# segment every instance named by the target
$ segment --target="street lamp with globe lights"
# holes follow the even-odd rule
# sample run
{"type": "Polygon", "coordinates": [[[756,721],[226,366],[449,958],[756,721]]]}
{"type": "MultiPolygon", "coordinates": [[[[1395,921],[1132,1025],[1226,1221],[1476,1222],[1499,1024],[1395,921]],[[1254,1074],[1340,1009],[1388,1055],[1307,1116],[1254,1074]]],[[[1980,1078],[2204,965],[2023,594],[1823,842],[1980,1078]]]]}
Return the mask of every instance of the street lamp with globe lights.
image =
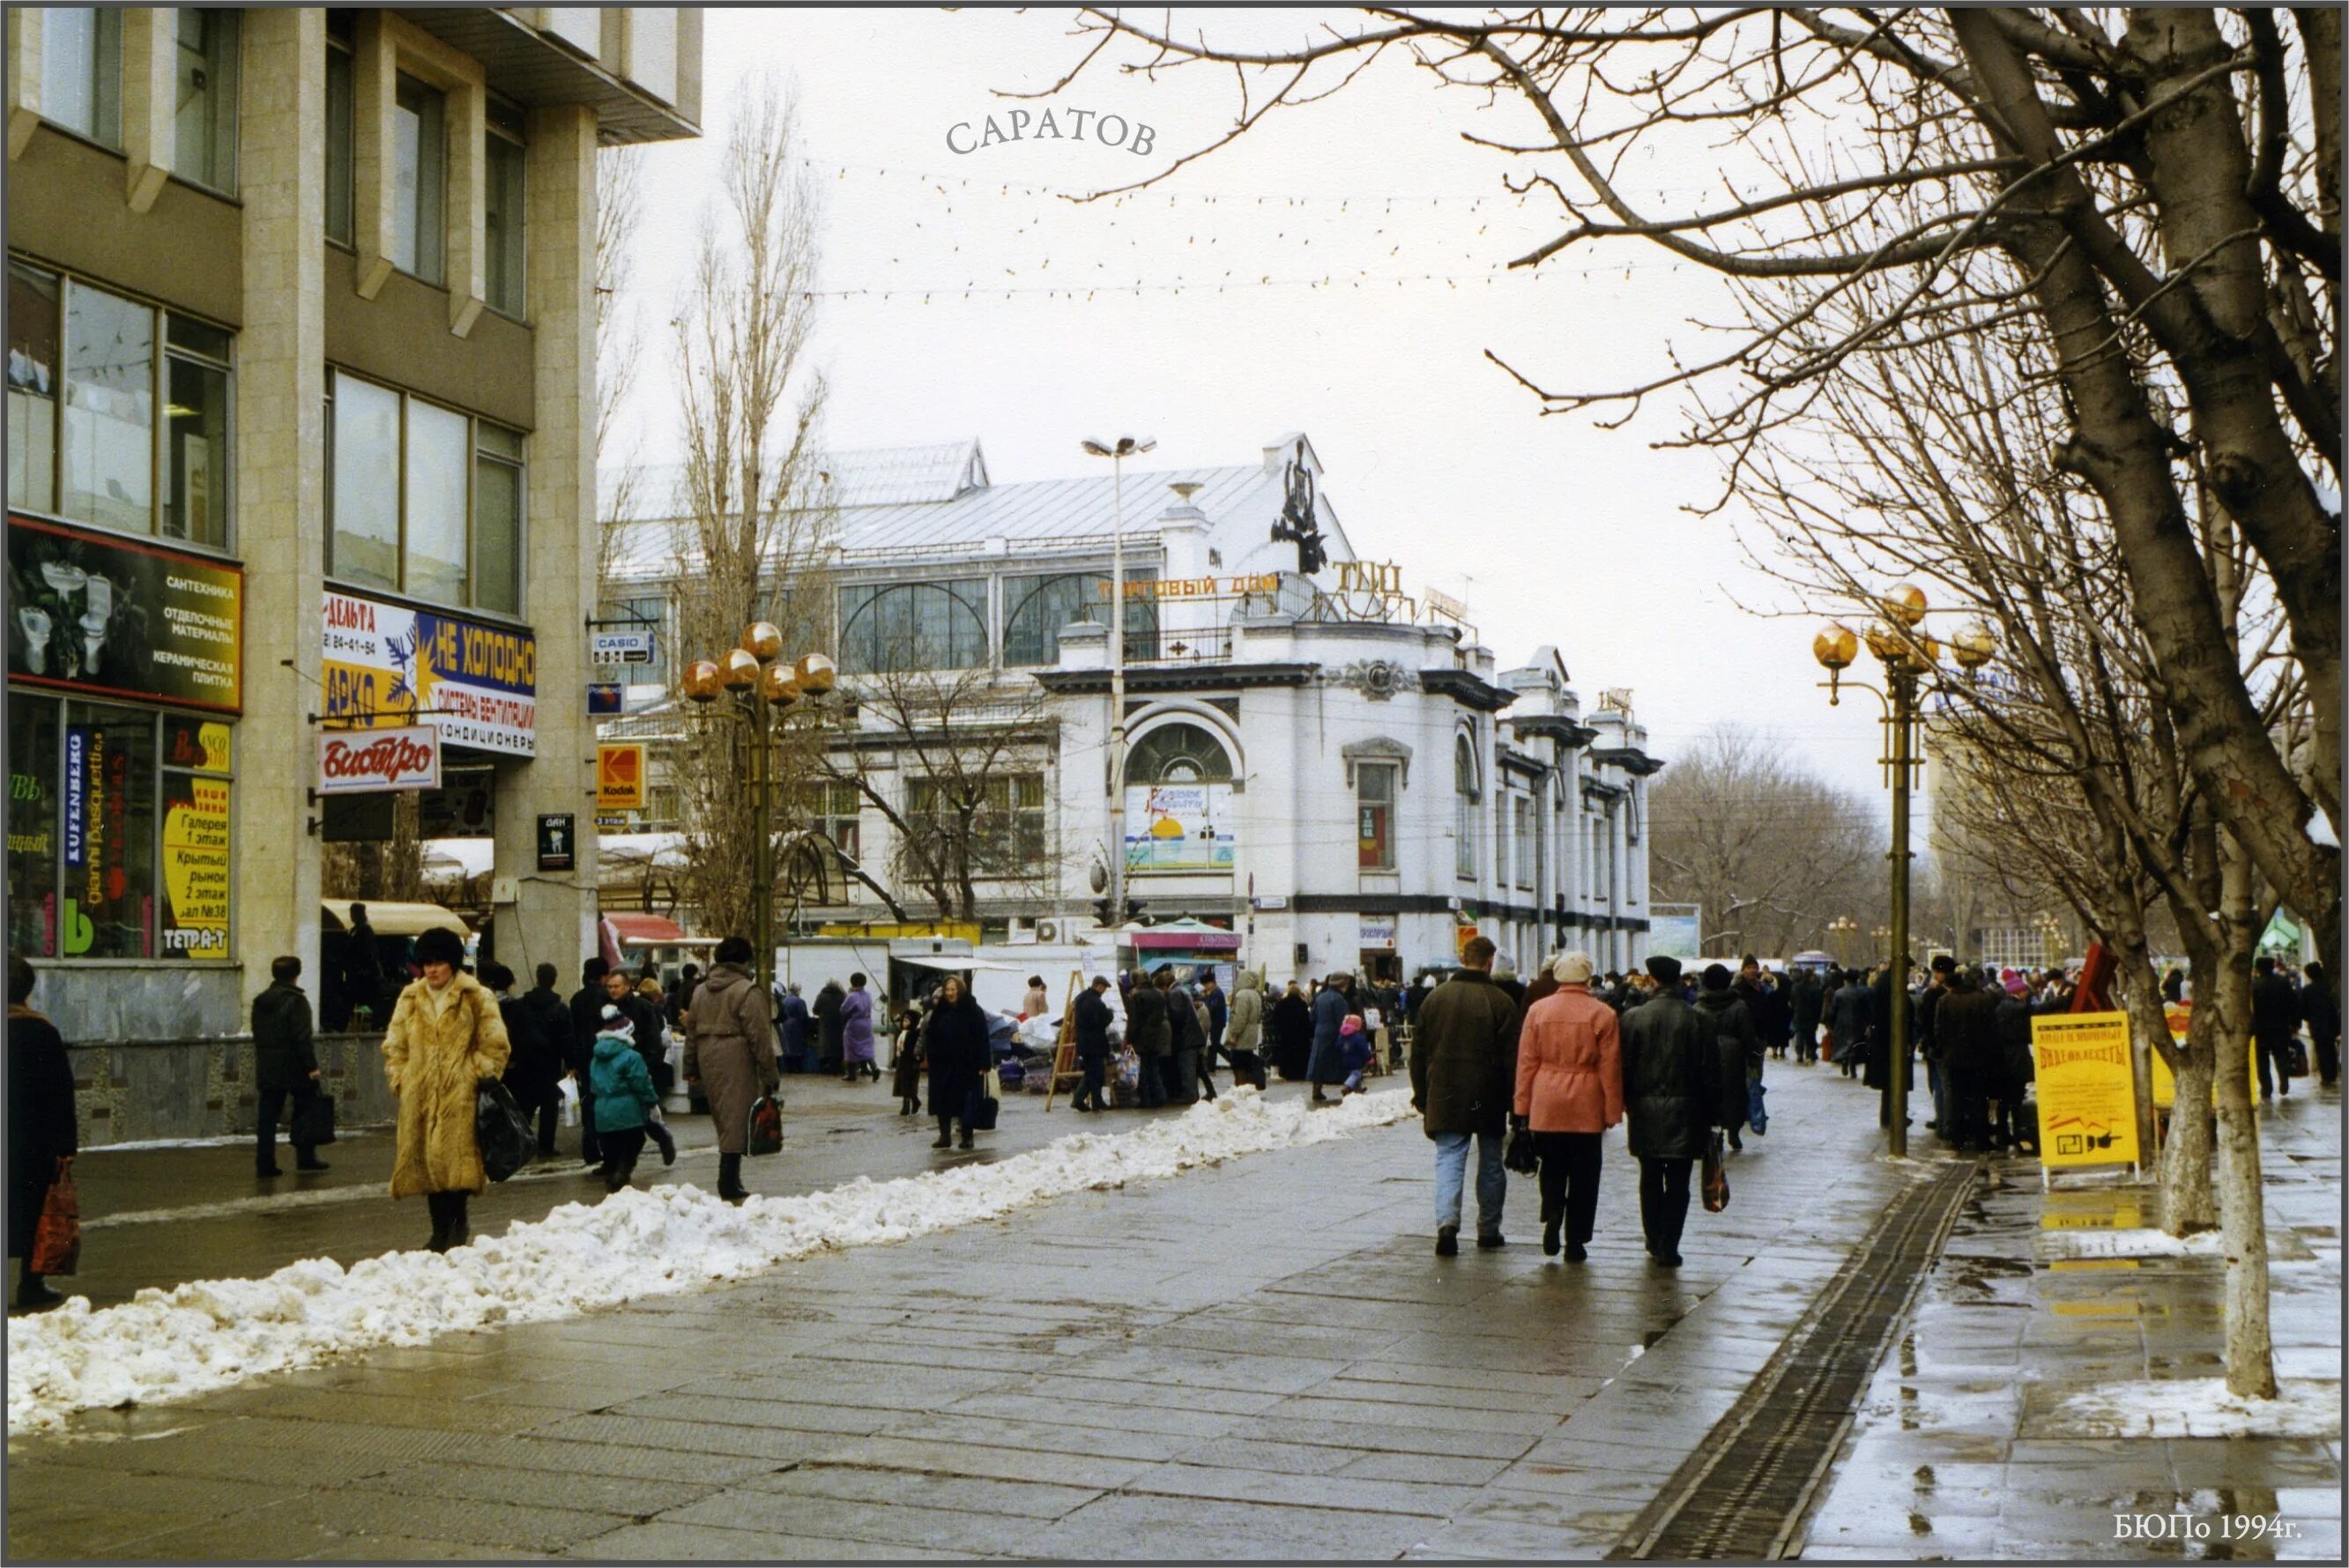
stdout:
{"type": "MultiPolygon", "coordinates": [[[[1889,936],[1891,964],[1889,1099],[1885,1114],[1889,1154],[1905,1157],[1909,1071],[1909,1021],[1906,1003],[1909,937],[1909,800],[1917,767],[1916,727],[1920,683],[1940,673],[1940,644],[1922,629],[1930,609],[1924,591],[1913,583],[1893,586],[1866,606],[1875,616],[1859,637],[1841,623],[1831,623],[1814,637],[1814,659],[1827,671],[1831,706],[1837,704],[1846,683],[1873,693],[1881,703],[1888,748],[1883,759],[1891,789],[1891,925],[1877,934],[1889,936]],[[1885,689],[1845,679],[1862,639],[1885,671],[1885,689]]],[[[1949,646],[1951,657],[1970,677],[1996,655],[1996,637],[1987,624],[1975,616],[1960,628],[1949,646]]]]}
{"type": "Polygon", "coordinates": [[[1124,459],[1154,450],[1155,438],[1123,436],[1111,442],[1088,438],[1080,441],[1084,453],[1113,461],[1113,520],[1112,544],[1110,660],[1110,750],[1108,767],[1111,798],[1109,892],[1113,926],[1125,919],[1127,869],[1124,766],[1126,737],[1124,668],[1125,665],[1123,465],[1124,459]]]}
{"type": "Polygon", "coordinates": [[[762,987],[771,989],[773,964],[773,865],[770,823],[774,772],[772,738],[791,709],[803,701],[816,701],[833,690],[837,681],[837,666],[827,654],[810,652],[793,660],[782,659],[783,637],[780,628],[764,620],[746,626],[735,647],[719,658],[694,660],[681,676],[682,694],[706,709],[724,696],[731,698],[721,710],[736,716],[749,727],[752,741],[751,775],[754,850],[754,932],[756,976],[762,987]]]}

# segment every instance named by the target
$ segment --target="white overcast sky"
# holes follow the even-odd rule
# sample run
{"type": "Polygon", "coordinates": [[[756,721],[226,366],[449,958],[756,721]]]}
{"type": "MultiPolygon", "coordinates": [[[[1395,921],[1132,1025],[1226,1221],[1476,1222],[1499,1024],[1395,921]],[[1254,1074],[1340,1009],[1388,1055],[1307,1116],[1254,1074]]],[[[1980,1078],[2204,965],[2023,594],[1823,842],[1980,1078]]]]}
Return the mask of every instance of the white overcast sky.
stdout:
{"type": "MultiPolygon", "coordinates": [[[[788,74],[824,197],[824,286],[873,292],[824,301],[816,353],[829,378],[828,442],[840,448],[980,439],[997,481],[1081,474],[1082,436],[1153,435],[1166,467],[1248,462],[1284,431],[1307,431],[1328,468],[1324,488],[1361,556],[1400,562],[1409,588],[1434,585],[1461,597],[1505,670],[1545,643],[1558,646],[1588,709],[1603,687],[1627,687],[1660,755],[1723,719],[1773,733],[1828,780],[1880,803],[1874,701],[1828,707],[1808,650],[1812,621],[1758,618],[1731,602],[1775,603],[1752,573],[1725,519],[1686,512],[1713,495],[1713,459],[1651,447],[1678,429],[1678,409],[1661,407],[1620,431],[1553,415],[1484,356],[1489,347],[1544,386],[1611,386],[1702,346],[1692,319],[1727,314],[1713,280],[1642,246],[1571,252],[1553,267],[1485,281],[1548,232],[1538,203],[1519,204],[1501,185],[1523,162],[1464,142],[1461,132],[1523,139],[1531,116],[1512,103],[1490,110],[1393,58],[1321,105],[1275,116],[1237,143],[1126,202],[1076,205],[1040,191],[1088,192],[1155,172],[1228,124],[1231,80],[1194,69],[1152,79],[1094,69],[1049,101],[1013,104],[994,92],[1049,88],[1081,55],[1070,12],[707,9],[704,140],[651,149],[631,300],[646,319],[647,356],[628,421],[648,462],[676,457],[665,333],[698,222],[714,201],[718,145],[738,83],[768,66],[788,74]],[[1047,108],[1114,115],[1154,131],[1150,157],[1065,138],[950,151],[949,128],[1047,108]],[[1081,285],[1100,291],[1090,301],[1032,292],[1081,285]]],[[[1311,12],[1257,13],[1237,23],[1177,12],[1183,24],[1301,38],[1311,12]]],[[[1656,191],[1702,189],[1710,170],[1698,162],[1654,172],[1656,191]]]]}

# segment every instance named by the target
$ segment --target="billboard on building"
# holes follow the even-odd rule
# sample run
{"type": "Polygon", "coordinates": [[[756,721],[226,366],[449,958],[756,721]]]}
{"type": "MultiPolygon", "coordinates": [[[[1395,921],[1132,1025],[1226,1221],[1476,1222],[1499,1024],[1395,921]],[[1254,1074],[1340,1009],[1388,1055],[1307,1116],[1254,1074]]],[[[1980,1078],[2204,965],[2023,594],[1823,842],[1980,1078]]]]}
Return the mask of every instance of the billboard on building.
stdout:
{"type": "Polygon", "coordinates": [[[524,757],[535,755],[535,638],[531,633],[329,590],[325,593],[322,624],[323,713],[330,727],[348,729],[431,726],[445,744],[524,757]]]}
{"type": "Polygon", "coordinates": [[[1130,786],[1127,790],[1125,836],[1127,869],[1133,872],[1230,872],[1235,869],[1237,839],[1232,787],[1226,783],[1130,786]]]}
{"type": "Polygon", "coordinates": [[[233,713],[241,710],[243,573],[234,563],[11,515],[6,533],[9,578],[6,670],[12,682],[78,692],[152,700],[233,713]]]}

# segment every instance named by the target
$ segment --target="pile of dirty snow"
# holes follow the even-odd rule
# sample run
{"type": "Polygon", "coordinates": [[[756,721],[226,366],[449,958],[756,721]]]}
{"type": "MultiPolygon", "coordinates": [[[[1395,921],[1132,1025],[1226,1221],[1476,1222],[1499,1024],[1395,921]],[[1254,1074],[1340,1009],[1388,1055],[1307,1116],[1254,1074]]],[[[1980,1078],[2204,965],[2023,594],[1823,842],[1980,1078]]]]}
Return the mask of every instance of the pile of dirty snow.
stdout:
{"type": "Polygon", "coordinates": [[[2222,1378],[2138,1380],[2095,1386],[2068,1396],[2044,1418],[2033,1422],[2029,1435],[2041,1439],[2188,1438],[2270,1438],[2338,1440],[2342,1432],[2342,1384],[2339,1380],[2279,1379],[2279,1398],[2273,1400],[2246,1399],[2229,1393],[2222,1378]]]}
{"type": "Polygon", "coordinates": [[[379,1346],[419,1346],[446,1332],[565,1317],[635,1297],[679,1293],[749,1278],[824,1250],[897,1242],[996,1217],[1071,1192],[1166,1176],[1236,1156],[1332,1140],[1410,1117],[1409,1096],[1395,1090],[1365,1094],[1315,1111],[1301,1099],[1273,1102],[1241,1088],[1181,1115],[1122,1134],[1078,1133],[1017,1157],[877,1183],[864,1178],[831,1191],[795,1197],[754,1197],[739,1209],[689,1185],[625,1191],[592,1206],[575,1203],[447,1253],[392,1253],[344,1267],[330,1259],[303,1260],[262,1279],[211,1280],[140,1292],[131,1302],[98,1311],[78,1296],[46,1315],[7,1323],[7,1429],[13,1433],[53,1427],[74,1410],[181,1398],[271,1371],[312,1365],[379,1346]]]}

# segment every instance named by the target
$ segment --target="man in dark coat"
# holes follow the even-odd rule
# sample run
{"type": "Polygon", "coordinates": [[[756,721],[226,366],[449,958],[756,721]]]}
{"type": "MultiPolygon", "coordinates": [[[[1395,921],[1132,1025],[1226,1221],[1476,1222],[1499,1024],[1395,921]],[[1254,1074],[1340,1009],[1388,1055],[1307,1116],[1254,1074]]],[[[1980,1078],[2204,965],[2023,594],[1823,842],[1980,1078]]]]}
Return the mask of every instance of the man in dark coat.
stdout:
{"type": "Polygon", "coordinates": [[[1197,1103],[1205,1090],[1206,1099],[1216,1098],[1212,1079],[1202,1078],[1208,1041],[1206,1031],[1198,1019],[1201,1009],[1191,984],[1177,984],[1172,968],[1159,970],[1155,982],[1166,998],[1170,1048],[1166,1062],[1169,1103],[1185,1106],[1197,1103]]]}
{"type": "Polygon", "coordinates": [[[1993,995],[2001,1054],[1996,1092],[1997,1112],[1992,1130],[1992,1143],[1999,1148],[2031,1142],[2033,1153],[2038,1150],[2029,1136],[2031,1130],[2019,1112],[2026,1088],[2035,1078],[2035,1063],[2032,1048],[2031,1009],[2023,993],[2017,989],[1999,992],[1993,995]]]}
{"type": "Polygon", "coordinates": [[[1413,1108],[1422,1112],[1423,1130],[1435,1142],[1437,1256],[1456,1255],[1466,1162],[1472,1140],[1477,1147],[1478,1247],[1492,1250],[1506,1244],[1500,1229],[1506,1190],[1503,1137],[1515,1096],[1518,1010],[1516,1001],[1490,978],[1495,950],[1490,939],[1476,935],[1462,945],[1461,968],[1420,1004],[1410,1057],[1413,1108]]]}
{"type": "Polygon", "coordinates": [[[1166,995],[1148,976],[1138,977],[1126,999],[1127,1012],[1126,1043],[1133,1048],[1137,1060],[1137,1102],[1142,1109],[1152,1109],[1167,1103],[1164,1070],[1172,1047],[1173,1037],[1166,995]]]}
{"type": "Polygon", "coordinates": [[[58,1305],[64,1297],[47,1287],[30,1265],[36,1227],[61,1161],[78,1153],[78,1119],[73,1074],[63,1038],[51,1022],[29,1006],[36,973],[23,956],[12,954],[8,960],[6,1078],[7,1161],[5,1237],[7,1256],[23,1259],[14,1306],[20,1311],[40,1310],[58,1305]]]}
{"type": "Polygon", "coordinates": [[[2004,1063],[1998,1014],[2000,997],[1983,990],[1974,972],[1964,968],[1949,975],[1950,991],[1940,998],[1935,1016],[1935,1037],[1944,1083],[1947,1120],[1942,1127],[1946,1140],[1961,1153],[1986,1152],[1991,1143],[1986,1110],[2004,1063]]]}
{"type": "Polygon", "coordinates": [[[837,981],[828,979],[820,990],[812,1006],[812,1014],[817,1024],[817,1071],[836,1076],[841,1072],[844,1055],[844,1025],[841,1012],[846,993],[837,981]]]}
{"type": "Polygon", "coordinates": [[[1313,1032],[1313,1016],[1310,1005],[1298,982],[1290,981],[1283,994],[1270,1005],[1268,1016],[1273,1063],[1284,1080],[1300,1079],[1306,1075],[1313,1032]]]}
{"type": "Polygon", "coordinates": [[[1089,986],[1080,992],[1071,1008],[1076,1055],[1083,1076],[1071,1104],[1079,1112],[1091,1112],[1104,1109],[1102,1099],[1105,1065],[1109,1053],[1108,1031],[1114,1016],[1104,997],[1111,982],[1104,976],[1096,975],[1089,986]]]}
{"type": "Polygon", "coordinates": [[[1764,1066],[1764,1048],[1745,1001],[1737,994],[1726,965],[1713,963],[1701,972],[1699,994],[1693,1005],[1715,1031],[1721,1104],[1718,1124],[1726,1129],[1729,1148],[1742,1150],[1741,1128],[1749,1122],[1764,1066]]]}
{"type": "Polygon", "coordinates": [[[1874,1032],[1873,995],[1858,971],[1843,972],[1828,1009],[1835,1059],[1848,1078],[1870,1060],[1871,1039],[1874,1032]]]}
{"type": "Polygon", "coordinates": [[[1641,1164],[1640,1205],[1649,1253],[1663,1268],[1681,1267],[1679,1245],[1687,1215],[1692,1165],[1703,1155],[1723,1108],[1721,1053],[1715,1025],[1679,997],[1680,963],[1661,955],[1649,958],[1646,967],[1660,984],[1652,997],[1620,1018],[1620,1052],[1630,1150],[1641,1164]]]}
{"type": "Polygon", "coordinates": [[[2306,1024],[2322,1085],[2328,1088],[2337,1083],[2340,1073],[2339,1042],[2342,1031],[2340,1008],[2323,963],[2313,961],[2304,966],[2306,981],[2300,995],[2302,1019],[2306,1024]]]}
{"type": "Polygon", "coordinates": [[[363,1008],[369,1010],[370,1021],[379,1026],[387,1021],[380,998],[381,962],[378,942],[364,904],[351,904],[343,945],[343,997],[353,1013],[363,1008]]]}
{"type": "MultiPolygon", "coordinates": [[[[517,978],[510,967],[494,961],[481,965],[481,980],[496,996],[501,1020],[507,1031],[511,1053],[502,1079],[526,1118],[536,1118],[537,1148],[542,1158],[554,1155],[562,1103],[560,1086],[566,1066],[564,1034],[544,1035],[540,1028],[538,1008],[524,996],[512,994],[517,978]]],[[[564,1025],[567,1032],[568,1012],[564,1009],[564,1025]]]]}
{"type": "Polygon", "coordinates": [[[1817,1032],[1822,1019],[1824,993],[1819,977],[1810,968],[1796,970],[1791,977],[1789,1000],[1792,1027],[1797,1061],[1806,1065],[1816,1063],[1818,1054],[1817,1032]]]}
{"type": "Polygon", "coordinates": [[[1957,964],[1949,954],[1940,954],[1932,959],[1930,978],[1915,1006],[1916,1043],[1926,1064],[1928,1083],[1934,1114],[1929,1124],[1945,1143],[1955,1143],[1951,1130],[1954,1119],[1951,1110],[1941,1052],[1936,1036],[1936,1021],[1940,1005],[1953,987],[1957,964]]]}
{"type": "MultiPolygon", "coordinates": [[[[798,982],[792,981],[779,986],[775,1005],[775,1016],[781,1070],[790,1074],[807,1070],[806,1052],[812,1016],[798,982]]],[[[918,1056],[917,1041],[900,1041],[899,1056],[918,1056]]]]}
{"type": "Polygon", "coordinates": [[[940,1129],[932,1148],[944,1149],[952,1146],[955,1121],[961,1119],[960,1148],[973,1148],[973,1131],[966,1111],[991,1059],[988,1016],[968,991],[960,975],[949,975],[943,981],[939,1000],[928,1014],[924,1026],[922,1047],[929,1073],[932,1107],[940,1129]]]}
{"type": "Polygon", "coordinates": [[[537,965],[534,975],[536,985],[520,998],[541,1038],[551,1047],[559,1063],[556,1074],[558,1079],[570,1065],[571,1012],[564,997],[556,991],[560,973],[551,962],[537,965]]]}
{"type": "Polygon", "coordinates": [[[583,985],[568,1000],[570,1028],[566,1040],[565,1060],[578,1094],[582,1132],[582,1157],[587,1169],[600,1171],[602,1161],[594,1112],[591,1065],[605,998],[604,979],[609,965],[599,956],[585,960],[582,971],[583,985]]]}
{"type": "Polygon", "coordinates": [[[2297,1033],[2301,1019],[2300,997],[2271,956],[2262,954],[2256,959],[2251,998],[2253,1030],[2261,1099],[2290,1093],[2291,1045],[2297,1033]],[[2271,1085],[2271,1062],[2273,1066],[2273,1088],[2271,1085]]]}
{"type": "MultiPolygon", "coordinates": [[[[275,1123],[290,1097],[295,1109],[295,1129],[302,1127],[302,1107],[318,1093],[319,1070],[315,1053],[311,1006],[298,982],[303,965],[297,956],[281,956],[272,961],[272,985],[255,997],[251,1013],[254,1046],[256,1100],[256,1176],[264,1180],[282,1175],[275,1158],[275,1123]]],[[[327,1164],[316,1158],[313,1143],[295,1142],[297,1170],[324,1171],[327,1164]]]]}

